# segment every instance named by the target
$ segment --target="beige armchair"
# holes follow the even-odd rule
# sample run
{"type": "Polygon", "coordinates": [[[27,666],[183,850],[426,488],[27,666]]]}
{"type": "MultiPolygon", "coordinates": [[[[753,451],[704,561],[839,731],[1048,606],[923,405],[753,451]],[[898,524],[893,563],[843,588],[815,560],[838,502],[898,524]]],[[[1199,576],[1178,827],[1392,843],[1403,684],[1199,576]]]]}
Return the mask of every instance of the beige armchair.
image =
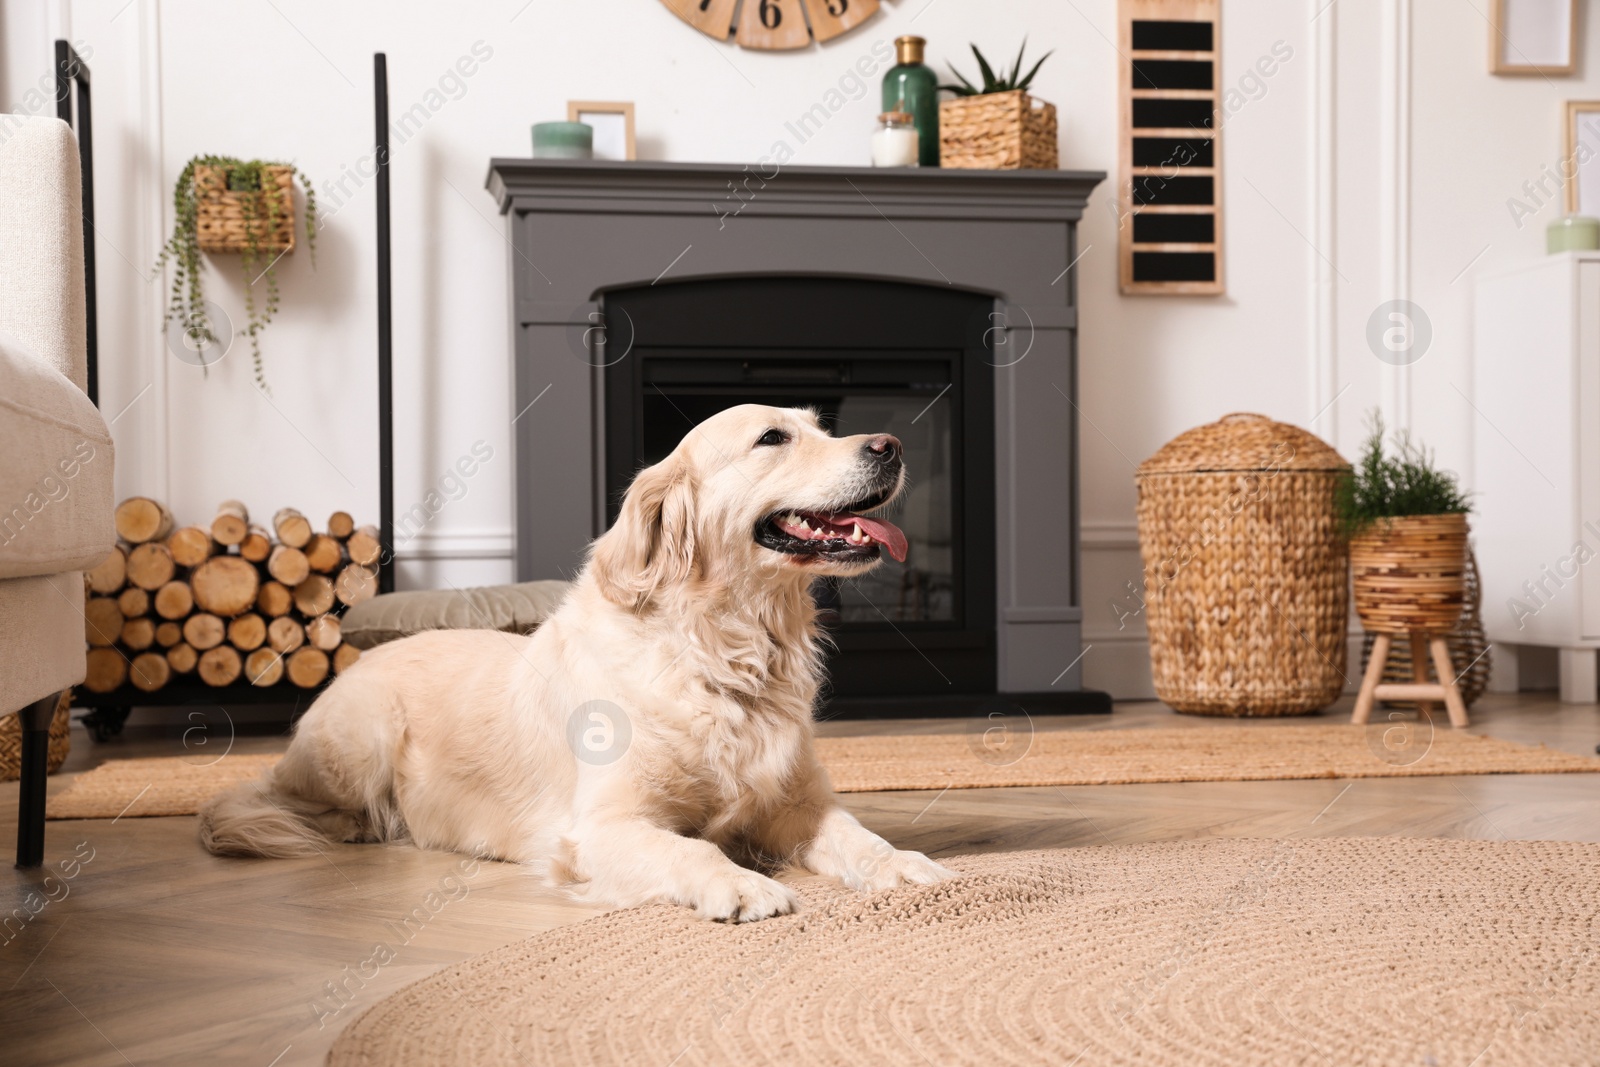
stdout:
{"type": "Polygon", "coordinates": [[[101,561],[113,547],[113,444],[105,421],[86,394],[85,284],[78,151],[71,129],[60,120],[0,114],[0,311],[0,715],[16,711],[23,717],[24,745],[18,832],[18,866],[36,866],[42,861],[45,763],[48,723],[60,692],[82,681],[86,671],[83,571],[101,561]]]}

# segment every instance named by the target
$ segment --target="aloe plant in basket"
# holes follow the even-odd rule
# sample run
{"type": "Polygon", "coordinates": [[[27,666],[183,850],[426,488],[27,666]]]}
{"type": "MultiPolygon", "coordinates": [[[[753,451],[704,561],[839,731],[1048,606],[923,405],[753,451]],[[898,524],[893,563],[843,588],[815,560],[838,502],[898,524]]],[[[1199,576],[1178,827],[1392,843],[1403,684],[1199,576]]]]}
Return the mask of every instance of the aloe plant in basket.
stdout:
{"type": "Polygon", "coordinates": [[[307,246],[315,264],[316,198],[311,180],[291,164],[208,155],[191,158],[178,178],[173,191],[174,229],[157,260],[157,269],[171,263],[173,270],[167,317],[197,343],[218,343],[206,306],[201,253],[238,252],[245,281],[244,292],[247,322],[243,332],[250,340],[255,383],[268,392],[260,348],[260,335],[276,315],[280,300],[276,274],[278,261],[294,248],[296,231],[292,191],[293,180],[298,177],[305,193],[305,233],[307,246]],[[257,298],[256,282],[265,282],[264,296],[257,298]]]}
{"type": "Polygon", "coordinates": [[[939,86],[957,97],[941,102],[939,115],[941,167],[972,169],[1054,169],[1058,164],[1057,121],[1054,105],[1033,99],[1027,92],[1043,63],[1052,53],[1048,52],[1024,73],[1025,39],[1011,68],[997,73],[976,45],[970,46],[981,75],[981,87],[951,68],[958,83],[939,86]]]}
{"type": "Polygon", "coordinates": [[[1454,474],[1436,468],[1432,454],[1404,433],[1395,435],[1393,454],[1385,449],[1385,429],[1380,414],[1372,414],[1369,435],[1353,472],[1338,484],[1335,499],[1336,513],[1349,540],[1357,611],[1366,630],[1379,633],[1445,633],[1454,627],[1464,606],[1469,499],[1454,474]]]}

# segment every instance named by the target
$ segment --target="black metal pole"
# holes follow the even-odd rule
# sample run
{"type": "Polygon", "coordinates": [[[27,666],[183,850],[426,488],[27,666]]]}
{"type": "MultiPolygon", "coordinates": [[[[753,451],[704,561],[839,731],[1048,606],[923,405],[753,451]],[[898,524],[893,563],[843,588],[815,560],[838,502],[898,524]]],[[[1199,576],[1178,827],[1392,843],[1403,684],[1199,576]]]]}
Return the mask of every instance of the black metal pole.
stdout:
{"type": "Polygon", "coordinates": [[[55,41],[55,81],[58,118],[73,126],[72,90],[76,81],[77,121],[82,186],[81,203],[83,222],[87,344],[86,349],[87,393],[92,403],[98,404],[98,359],[93,170],[92,153],[91,82],[90,70],[67,40],[59,39],[55,41]]]}
{"type": "Polygon", "coordinates": [[[387,89],[386,54],[377,52],[374,58],[376,147],[377,155],[376,198],[377,259],[379,428],[380,470],[380,536],[383,554],[379,574],[379,593],[394,591],[393,423],[391,269],[388,105],[387,89]]]}

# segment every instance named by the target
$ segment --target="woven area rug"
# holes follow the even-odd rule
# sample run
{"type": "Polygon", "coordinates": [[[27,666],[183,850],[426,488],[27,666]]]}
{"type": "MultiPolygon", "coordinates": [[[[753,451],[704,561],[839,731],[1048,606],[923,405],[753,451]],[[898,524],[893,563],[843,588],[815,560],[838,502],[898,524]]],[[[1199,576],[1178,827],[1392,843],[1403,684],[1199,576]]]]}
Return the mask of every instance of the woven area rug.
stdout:
{"type": "MultiPolygon", "coordinates": [[[[908,734],[816,739],[817,750],[839,792],[995,787],[1522,773],[1600,772],[1600,759],[1412,723],[1386,723],[1365,728],[1349,725],[1232,725],[1209,727],[1051,731],[999,736],[994,731],[928,735],[908,734]]],[[[187,757],[111,760],[74,778],[66,789],[48,799],[48,818],[65,819],[194,814],[208,798],[238,781],[252,779],[279,757],[272,755],[230,755],[209,764],[187,757]]]]}
{"type": "Polygon", "coordinates": [[[1284,1064],[1547,1065],[1600,1061],[1600,844],[1373,838],[1265,841],[1223,840],[945,858],[963,876],[939,885],[860,895],[812,880],[801,885],[803,913],[738,927],[704,922],[679,907],[655,906],[608,913],[450,966],[375,1005],[340,1034],[327,1061],[337,1067],[481,1067],[526,1064],[818,1065],[1041,1064],[1247,1067],[1284,1064]]]}

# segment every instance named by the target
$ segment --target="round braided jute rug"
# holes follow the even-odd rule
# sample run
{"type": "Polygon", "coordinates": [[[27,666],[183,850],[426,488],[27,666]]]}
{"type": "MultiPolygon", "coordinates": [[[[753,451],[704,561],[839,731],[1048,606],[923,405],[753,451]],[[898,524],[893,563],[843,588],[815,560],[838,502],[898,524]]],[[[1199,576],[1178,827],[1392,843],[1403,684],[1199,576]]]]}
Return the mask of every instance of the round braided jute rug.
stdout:
{"type": "Polygon", "coordinates": [[[361,1016],[338,1039],[328,1058],[333,1065],[668,1065],[1051,1064],[1101,1065],[1407,1064],[1445,1066],[1600,1064],[1600,844],[1368,838],[1204,841],[946,858],[963,876],[939,885],[860,895],[812,879],[800,884],[804,913],[741,926],[713,924],[666,905],[615,911],[456,964],[393,995],[361,1016]]]}

